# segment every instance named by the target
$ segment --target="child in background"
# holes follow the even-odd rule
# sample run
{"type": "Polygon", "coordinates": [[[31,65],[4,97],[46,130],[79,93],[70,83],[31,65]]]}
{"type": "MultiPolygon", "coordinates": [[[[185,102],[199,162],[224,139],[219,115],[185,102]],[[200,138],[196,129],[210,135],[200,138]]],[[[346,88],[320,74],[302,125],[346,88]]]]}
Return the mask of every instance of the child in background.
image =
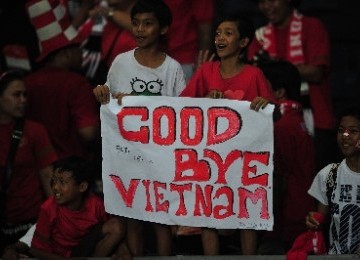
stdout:
{"type": "MultiPolygon", "coordinates": [[[[360,193],[360,109],[359,105],[352,105],[342,111],[339,120],[337,135],[337,143],[342,153],[345,158],[339,163],[330,164],[323,168],[316,176],[308,192],[312,196],[318,201],[317,211],[325,216],[330,216],[329,241],[329,254],[360,254],[360,199],[359,201],[360,193]]],[[[317,229],[322,228],[313,216],[318,212],[310,212],[306,218],[306,224],[309,229],[317,229]]]]}
{"type": "Polygon", "coordinates": [[[42,259],[55,259],[59,257],[77,257],[81,256],[108,257],[115,253],[114,258],[120,257],[126,247],[121,243],[125,234],[125,227],[121,219],[117,217],[110,217],[105,211],[102,199],[96,195],[91,193],[90,188],[92,181],[92,177],[89,164],[83,159],[76,157],[71,157],[58,161],[54,166],[54,172],[51,181],[51,185],[54,195],[44,202],[41,208],[34,235],[31,244],[30,253],[35,257],[42,259]]]}
{"type": "Polygon", "coordinates": [[[314,210],[315,206],[313,199],[306,193],[315,175],[315,150],[313,140],[306,128],[303,117],[303,113],[300,101],[300,95],[301,77],[299,72],[295,66],[288,62],[284,61],[270,61],[259,66],[270,83],[272,90],[280,108],[281,118],[274,123],[274,215],[275,223],[273,232],[266,232],[263,238],[263,248],[268,243],[273,245],[272,249],[277,251],[262,252],[262,254],[281,254],[288,250],[298,235],[305,231],[306,228],[303,223],[304,216],[310,211],[314,210]],[[273,244],[278,242],[278,246],[273,244]]]}
{"type": "MultiPolygon", "coordinates": [[[[265,106],[270,102],[276,103],[266,79],[260,69],[254,66],[246,64],[241,60],[241,57],[254,37],[255,30],[251,21],[239,16],[229,16],[221,19],[217,26],[215,38],[215,47],[220,61],[216,61],[206,62],[201,65],[191,79],[181,95],[185,97],[199,97],[224,98],[251,101],[250,108],[257,111],[265,106]]],[[[219,241],[217,231],[213,229],[203,228],[202,233],[202,241],[204,254],[209,255],[215,255],[219,254],[219,241]]],[[[252,255],[256,253],[257,237],[255,230],[241,230],[240,232],[242,251],[244,255],[252,255]]]]}
{"type": "MultiPolygon", "coordinates": [[[[113,62],[109,71],[105,85],[98,85],[93,91],[96,98],[100,103],[105,104],[109,102],[110,94],[121,104],[122,97],[127,95],[170,96],[178,96],[184,88],[185,84],[184,74],[180,64],[163,52],[160,46],[172,20],[171,12],[167,6],[160,0],[140,0],[134,6],[131,11],[132,29],[132,33],[135,38],[138,47],[128,52],[118,55],[113,62]]],[[[129,248],[134,256],[139,256],[143,255],[143,224],[138,220],[127,218],[128,229],[127,236],[129,248]]],[[[157,253],[163,256],[172,254],[172,238],[171,231],[169,226],[154,223],[155,232],[157,237],[157,253]]]]}

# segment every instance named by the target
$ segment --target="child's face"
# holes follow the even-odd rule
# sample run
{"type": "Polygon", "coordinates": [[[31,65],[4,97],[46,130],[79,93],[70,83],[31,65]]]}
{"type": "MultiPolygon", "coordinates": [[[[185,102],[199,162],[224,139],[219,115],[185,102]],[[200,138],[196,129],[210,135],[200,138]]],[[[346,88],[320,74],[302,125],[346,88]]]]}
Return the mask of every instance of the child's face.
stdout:
{"type": "Polygon", "coordinates": [[[240,39],[240,35],[235,22],[229,21],[225,21],[220,24],[217,28],[215,36],[215,45],[219,58],[221,59],[229,57],[234,57],[234,56],[238,57],[240,55],[241,51],[246,45],[246,39],[240,39]]]}
{"type": "Polygon", "coordinates": [[[72,210],[77,210],[81,207],[82,195],[84,191],[82,185],[76,183],[73,177],[72,172],[66,171],[60,172],[57,168],[52,175],[51,182],[51,187],[57,204],[64,206],[72,210]]]}
{"type": "Polygon", "coordinates": [[[359,156],[360,154],[360,122],[356,117],[350,116],[346,116],[341,119],[337,135],[337,141],[340,149],[343,154],[346,158],[354,156],[359,156]]]}
{"type": "Polygon", "coordinates": [[[137,46],[141,48],[145,48],[157,45],[160,35],[165,33],[166,31],[160,29],[160,25],[154,14],[155,13],[140,13],[136,14],[132,20],[132,33],[135,39],[137,46]]]}

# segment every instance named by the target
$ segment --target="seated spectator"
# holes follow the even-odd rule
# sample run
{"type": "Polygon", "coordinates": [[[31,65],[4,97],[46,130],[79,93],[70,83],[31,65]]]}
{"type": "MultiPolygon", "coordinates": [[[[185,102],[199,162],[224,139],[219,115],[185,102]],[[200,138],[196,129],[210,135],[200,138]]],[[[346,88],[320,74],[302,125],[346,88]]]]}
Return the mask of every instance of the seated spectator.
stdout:
{"type": "Polygon", "coordinates": [[[50,187],[50,180],[52,172],[52,163],[57,160],[56,154],[51,144],[44,127],[39,124],[24,118],[26,102],[26,89],[23,80],[22,75],[15,71],[4,72],[0,77],[0,185],[0,256],[4,247],[17,241],[35,223],[39,213],[40,206],[48,196],[52,194],[50,187]]]}
{"type": "Polygon", "coordinates": [[[126,245],[122,243],[125,235],[125,227],[121,218],[109,216],[105,211],[102,199],[90,191],[90,187],[92,183],[92,175],[90,171],[91,164],[83,159],[76,157],[70,157],[59,161],[54,166],[54,172],[51,179],[51,187],[54,195],[44,202],[41,208],[34,235],[31,243],[30,254],[35,257],[41,259],[56,259],[60,257],[105,257],[113,256],[116,259],[122,257],[124,253],[129,256],[126,245]]]}
{"type": "Polygon", "coordinates": [[[329,236],[329,247],[328,254],[356,254],[360,255],[360,224],[359,226],[360,216],[359,212],[360,206],[359,194],[360,180],[360,106],[357,104],[344,108],[341,112],[339,118],[337,136],[337,143],[344,157],[340,163],[332,163],[320,170],[314,179],[308,193],[317,200],[317,212],[310,212],[306,217],[306,224],[309,229],[316,230],[322,230],[326,225],[321,225],[315,216],[320,213],[325,219],[330,220],[330,224],[328,232],[329,236]]]}

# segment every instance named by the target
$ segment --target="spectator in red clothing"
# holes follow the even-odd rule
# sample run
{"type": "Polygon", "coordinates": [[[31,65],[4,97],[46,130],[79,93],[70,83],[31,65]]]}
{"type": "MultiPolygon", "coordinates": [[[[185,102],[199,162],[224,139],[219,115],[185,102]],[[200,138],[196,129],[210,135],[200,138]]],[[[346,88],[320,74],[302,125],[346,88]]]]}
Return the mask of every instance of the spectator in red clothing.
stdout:
{"type": "Polygon", "coordinates": [[[68,9],[72,22],[72,24],[78,31],[81,36],[82,34],[83,41],[81,44],[81,48],[83,56],[82,63],[82,72],[90,82],[93,87],[100,82],[105,81],[108,68],[105,66],[101,59],[101,49],[102,33],[108,19],[101,14],[105,14],[106,10],[106,0],[62,0],[62,4],[68,9]]]}
{"type": "Polygon", "coordinates": [[[22,75],[15,71],[11,71],[5,73],[0,76],[0,185],[0,194],[2,203],[0,205],[0,215],[2,216],[0,220],[0,255],[5,246],[13,243],[23,236],[36,220],[39,214],[40,206],[47,197],[52,194],[50,187],[50,180],[52,172],[52,163],[57,160],[56,154],[51,144],[47,134],[43,126],[30,120],[24,119],[24,115],[26,103],[26,91],[22,75]],[[17,147],[13,145],[13,140],[14,128],[23,133],[19,137],[17,147]],[[10,147],[15,148],[14,152],[10,152],[10,147]],[[10,154],[13,154],[13,159],[10,159],[10,154]]]}
{"type": "Polygon", "coordinates": [[[92,183],[92,175],[90,169],[91,165],[86,160],[76,157],[70,157],[59,161],[54,166],[54,172],[51,179],[51,187],[54,195],[42,204],[34,235],[31,243],[30,254],[40,259],[58,259],[58,257],[106,257],[113,256],[114,259],[125,259],[120,257],[130,256],[129,252],[123,241],[125,233],[125,227],[122,219],[118,217],[111,217],[105,211],[103,200],[96,195],[90,192],[90,187],[92,183]]]}
{"type": "MultiPolygon", "coordinates": [[[[215,45],[220,61],[204,62],[198,69],[180,96],[193,97],[223,98],[243,100],[251,102],[250,108],[257,111],[265,106],[271,101],[276,102],[274,97],[263,73],[256,67],[244,63],[240,58],[254,37],[254,27],[251,21],[240,16],[233,15],[220,19],[216,30],[215,39],[215,45]]],[[[215,255],[219,253],[219,241],[217,231],[209,228],[203,228],[202,233],[202,241],[204,254],[211,255],[215,255]]],[[[244,255],[252,255],[256,253],[257,237],[256,231],[248,229],[240,231],[242,251],[244,255]]]]}
{"type": "MultiPolygon", "coordinates": [[[[274,231],[267,233],[264,237],[269,242],[279,242],[283,250],[287,251],[291,246],[298,235],[305,231],[306,227],[303,223],[304,218],[308,212],[314,210],[315,206],[313,199],[306,193],[309,188],[316,173],[315,166],[315,153],[313,140],[309,133],[307,132],[303,118],[302,109],[300,102],[300,93],[301,77],[296,67],[290,63],[285,61],[273,61],[259,65],[271,85],[274,95],[278,102],[282,116],[274,125],[274,208],[275,220],[274,231]]],[[[261,252],[264,254],[279,254],[282,252],[261,252]]]]}
{"type": "Polygon", "coordinates": [[[302,78],[302,104],[304,109],[305,121],[309,131],[314,137],[316,155],[317,169],[319,170],[330,162],[334,161],[334,157],[337,153],[336,142],[334,135],[335,120],[332,107],[329,79],[329,47],[330,49],[328,34],[324,26],[319,19],[302,15],[296,8],[297,0],[258,0],[258,5],[261,12],[266,16],[269,21],[267,25],[257,30],[256,35],[256,40],[253,41],[248,50],[248,55],[249,59],[253,59],[259,51],[267,52],[272,59],[285,60],[295,65],[298,69],[302,78]]]}
{"type": "Polygon", "coordinates": [[[93,12],[96,12],[106,17],[107,17],[107,23],[103,30],[103,34],[101,46],[101,51],[102,59],[109,69],[114,59],[118,54],[126,52],[136,47],[136,42],[132,35],[131,30],[131,25],[130,12],[132,8],[136,2],[135,0],[107,0],[108,8],[104,7],[99,7],[93,10],[93,12]]]}
{"type": "Polygon", "coordinates": [[[42,123],[48,131],[50,138],[59,157],[63,158],[71,155],[75,155],[88,158],[92,155],[89,151],[90,144],[93,144],[100,140],[99,133],[99,117],[97,104],[92,94],[92,89],[87,79],[83,76],[76,72],[80,68],[82,59],[82,54],[78,44],[81,40],[75,29],[71,26],[69,17],[65,11],[64,6],[59,4],[58,0],[32,0],[27,3],[27,8],[29,15],[38,35],[41,51],[38,61],[43,63],[41,68],[36,71],[29,73],[25,79],[28,92],[29,103],[27,112],[29,117],[35,121],[42,123]],[[47,27],[57,28],[51,31],[43,29],[47,27]]]}
{"type": "Polygon", "coordinates": [[[194,71],[194,67],[199,51],[213,51],[213,20],[215,15],[214,6],[214,0],[180,0],[176,1],[170,0],[164,0],[171,10],[173,15],[173,22],[169,29],[167,40],[167,47],[166,52],[181,64],[185,74],[186,80],[189,81],[194,71]]]}

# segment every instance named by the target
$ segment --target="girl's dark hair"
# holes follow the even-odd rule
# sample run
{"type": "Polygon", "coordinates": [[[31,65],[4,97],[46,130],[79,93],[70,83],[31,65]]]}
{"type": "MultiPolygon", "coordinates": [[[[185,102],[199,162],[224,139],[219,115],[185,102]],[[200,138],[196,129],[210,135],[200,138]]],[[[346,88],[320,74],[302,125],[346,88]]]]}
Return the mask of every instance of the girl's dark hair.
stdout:
{"type": "Polygon", "coordinates": [[[131,19],[133,19],[136,14],[143,13],[154,13],[154,14],[160,25],[160,28],[163,28],[167,26],[170,26],[172,22],[172,15],[171,11],[167,5],[161,0],[138,0],[131,10],[131,19]]]}
{"type": "Polygon", "coordinates": [[[258,66],[263,72],[266,78],[268,79],[272,86],[272,89],[275,91],[281,88],[284,88],[286,92],[286,95],[288,99],[300,102],[301,94],[300,95],[301,81],[301,76],[296,66],[288,62],[284,61],[270,61],[266,63],[260,63],[258,66]]]}
{"type": "Polygon", "coordinates": [[[53,164],[54,171],[57,170],[60,172],[68,171],[71,172],[74,179],[77,184],[79,184],[82,182],[88,182],[89,186],[90,187],[93,183],[94,179],[93,168],[91,164],[86,160],[80,157],[75,156],[71,156],[63,159],[61,159],[57,161],[53,164]]]}
{"type": "Polygon", "coordinates": [[[226,22],[235,22],[237,25],[237,29],[239,33],[241,39],[246,38],[250,39],[248,45],[243,49],[246,49],[252,41],[255,35],[255,28],[253,22],[248,18],[247,17],[235,14],[231,14],[220,17],[217,21],[215,28],[217,28],[221,23],[226,22]]]}
{"type": "Polygon", "coordinates": [[[10,71],[5,72],[0,75],[0,95],[4,94],[3,93],[9,85],[12,82],[16,80],[23,80],[23,73],[19,71],[14,70],[10,70],[10,71]]]}

